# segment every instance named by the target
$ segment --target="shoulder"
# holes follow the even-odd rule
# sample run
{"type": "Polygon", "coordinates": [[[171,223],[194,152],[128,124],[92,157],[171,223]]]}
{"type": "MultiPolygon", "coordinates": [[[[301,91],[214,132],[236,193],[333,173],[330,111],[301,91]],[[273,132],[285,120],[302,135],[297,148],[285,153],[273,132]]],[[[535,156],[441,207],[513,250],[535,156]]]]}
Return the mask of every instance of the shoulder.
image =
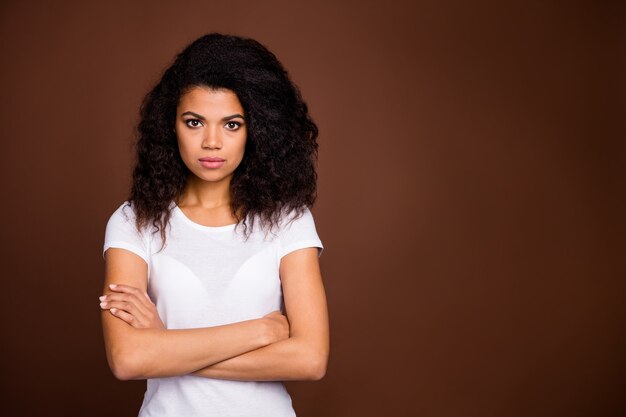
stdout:
{"type": "Polygon", "coordinates": [[[279,227],[280,231],[288,230],[294,227],[311,227],[315,228],[315,224],[312,212],[308,207],[304,206],[297,209],[286,209],[281,212],[279,227]]]}
{"type": "Polygon", "coordinates": [[[112,247],[126,249],[138,255],[147,262],[149,245],[147,236],[139,230],[136,225],[136,217],[132,204],[126,201],[116,209],[109,219],[106,226],[104,247],[103,252],[112,247]]]}
{"type": "Polygon", "coordinates": [[[118,236],[122,234],[127,236],[134,235],[143,237],[146,233],[143,227],[141,231],[137,228],[136,213],[132,203],[128,201],[125,201],[115,210],[109,218],[106,227],[106,232],[107,236],[118,236]]]}
{"type": "Polygon", "coordinates": [[[287,211],[283,211],[278,232],[278,238],[281,246],[280,257],[285,255],[294,250],[307,247],[318,247],[320,255],[323,247],[317,232],[313,215],[308,207],[302,207],[300,208],[287,211]]]}
{"type": "Polygon", "coordinates": [[[123,218],[129,220],[134,220],[136,216],[134,208],[132,202],[128,201],[124,201],[113,213],[110,218],[123,218]]]}
{"type": "Polygon", "coordinates": [[[107,228],[112,227],[118,227],[136,224],[136,216],[134,208],[131,202],[125,201],[113,212],[108,221],[107,228]]]}

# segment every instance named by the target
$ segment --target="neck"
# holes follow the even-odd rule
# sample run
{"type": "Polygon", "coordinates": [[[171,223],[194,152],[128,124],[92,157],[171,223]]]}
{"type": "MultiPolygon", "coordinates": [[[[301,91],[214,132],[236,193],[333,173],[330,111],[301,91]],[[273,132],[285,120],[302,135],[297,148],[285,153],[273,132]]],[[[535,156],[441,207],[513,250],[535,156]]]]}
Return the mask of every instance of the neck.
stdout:
{"type": "Polygon", "coordinates": [[[200,206],[209,209],[217,208],[223,206],[230,205],[230,180],[213,183],[201,180],[191,174],[187,179],[185,187],[178,203],[179,206],[200,206]]]}

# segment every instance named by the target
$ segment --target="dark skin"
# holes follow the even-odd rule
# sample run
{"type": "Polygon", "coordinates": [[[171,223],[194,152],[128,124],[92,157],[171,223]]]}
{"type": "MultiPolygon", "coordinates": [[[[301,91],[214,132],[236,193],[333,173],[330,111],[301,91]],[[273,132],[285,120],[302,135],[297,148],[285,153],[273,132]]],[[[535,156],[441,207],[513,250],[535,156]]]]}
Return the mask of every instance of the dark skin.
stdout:
{"type": "MultiPolygon", "coordinates": [[[[105,294],[101,300],[107,355],[115,374],[122,379],[137,379],[190,374],[211,378],[254,381],[269,380],[319,380],[325,373],[329,349],[329,337],[327,304],[319,266],[317,247],[292,251],[281,259],[280,271],[286,314],[274,312],[258,319],[221,326],[197,329],[171,330],[165,329],[154,304],[147,295],[147,264],[141,257],[123,249],[109,249],[106,253],[105,294]]],[[[190,220],[202,225],[221,226],[236,223],[230,207],[230,182],[234,171],[243,158],[246,138],[244,112],[235,94],[228,90],[214,90],[204,87],[195,87],[181,97],[177,111],[176,129],[181,157],[191,173],[178,206],[190,220]],[[201,158],[223,158],[223,163],[202,162],[201,158]]]]}

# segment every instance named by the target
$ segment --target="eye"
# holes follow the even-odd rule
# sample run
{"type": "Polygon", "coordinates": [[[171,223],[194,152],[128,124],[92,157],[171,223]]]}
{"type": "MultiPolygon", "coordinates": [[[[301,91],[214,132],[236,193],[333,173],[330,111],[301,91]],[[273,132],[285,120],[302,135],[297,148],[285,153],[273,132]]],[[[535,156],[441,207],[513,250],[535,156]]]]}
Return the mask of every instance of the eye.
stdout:
{"type": "Polygon", "coordinates": [[[242,125],[240,122],[232,121],[228,121],[225,125],[225,127],[229,130],[234,131],[238,130],[241,126],[242,125]]]}
{"type": "Polygon", "coordinates": [[[200,120],[196,119],[189,119],[184,121],[184,122],[188,127],[193,128],[197,128],[201,126],[202,126],[202,122],[200,120]]]}

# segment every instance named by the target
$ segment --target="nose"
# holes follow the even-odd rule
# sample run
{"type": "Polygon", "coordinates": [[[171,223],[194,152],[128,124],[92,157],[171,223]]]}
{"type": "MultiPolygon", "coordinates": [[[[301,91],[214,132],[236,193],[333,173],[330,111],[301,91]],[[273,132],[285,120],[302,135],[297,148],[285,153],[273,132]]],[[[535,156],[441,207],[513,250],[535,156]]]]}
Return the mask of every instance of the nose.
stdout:
{"type": "Polygon", "coordinates": [[[202,145],[203,149],[220,149],[222,146],[222,140],[218,129],[214,128],[205,128],[205,134],[203,138],[202,145]]]}

